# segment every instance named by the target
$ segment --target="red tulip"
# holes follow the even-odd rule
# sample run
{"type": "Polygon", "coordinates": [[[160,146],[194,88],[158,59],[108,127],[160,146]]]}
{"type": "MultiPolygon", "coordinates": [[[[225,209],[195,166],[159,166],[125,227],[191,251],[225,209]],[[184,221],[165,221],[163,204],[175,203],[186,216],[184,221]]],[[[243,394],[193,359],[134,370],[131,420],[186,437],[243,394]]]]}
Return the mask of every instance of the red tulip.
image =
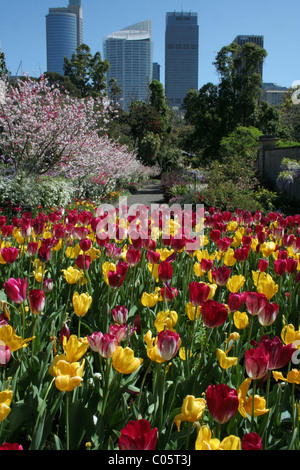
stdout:
{"type": "Polygon", "coordinates": [[[217,385],[209,385],[206,392],[206,400],[208,409],[211,415],[215,421],[222,424],[227,422],[234,416],[238,409],[239,405],[239,400],[237,390],[226,385],[221,383],[217,385]]]}
{"type": "Polygon", "coordinates": [[[44,263],[50,260],[51,252],[51,246],[46,244],[42,244],[39,249],[38,252],[38,258],[44,263]]]}
{"type": "Polygon", "coordinates": [[[1,253],[2,257],[7,264],[12,264],[17,258],[19,254],[19,249],[15,247],[6,247],[2,249],[1,248],[1,253]]]}
{"type": "Polygon", "coordinates": [[[205,301],[201,304],[201,314],[203,322],[206,327],[211,328],[220,326],[224,324],[228,317],[228,311],[225,305],[214,300],[210,299],[205,301]]]}
{"type": "Polygon", "coordinates": [[[242,450],[263,450],[262,441],[261,437],[257,434],[257,433],[253,432],[244,435],[241,441],[241,444],[242,450]]]}
{"type": "Polygon", "coordinates": [[[121,429],[121,434],[119,440],[119,450],[155,450],[157,441],[157,435],[158,429],[155,427],[152,431],[150,424],[148,420],[141,419],[137,421],[129,421],[125,428],[121,429]]]}
{"type": "Polygon", "coordinates": [[[230,311],[231,312],[235,312],[239,310],[244,300],[244,293],[237,293],[233,292],[229,294],[228,303],[228,307],[230,311]]]}
{"type": "Polygon", "coordinates": [[[234,253],[234,258],[238,260],[237,261],[243,262],[246,261],[249,255],[250,247],[246,246],[245,247],[239,248],[236,249],[234,253]]]}
{"type": "Polygon", "coordinates": [[[247,292],[245,295],[244,300],[246,309],[249,314],[253,315],[257,315],[261,312],[268,302],[268,301],[265,295],[261,293],[253,292],[247,292]]]}
{"type": "Polygon", "coordinates": [[[159,252],[156,252],[152,250],[149,250],[147,253],[147,258],[150,264],[157,264],[159,261],[161,256],[159,252]]]}
{"type": "Polygon", "coordinates": [[[109,327],[109,334],[115,337],[116,337],[119,342],[125,338],[126,337],[128,337],[128,328],[126,324],[111,324],[109,327]]]}
{"type": "Polygon", "coordinates": [[[270,262],[266,259],[262,258],[259,261],[258,266],[258,270],[261,272],[265,272],[268,267],[269,263],[270,262]]]}
{"type": "Polygon", "coordinates": [[[191,303],[195,306],[199,306],[203,303],[202,302],[206,301],[210,293],[210,288],[207,284],[194,281],[189,284],[189,298],[191,303]]]}
{"type": "Polygon", "coordinates": [[[0,366],[4,366],[10,361],[11,355],[11,351],[8,345],[3,344],[5,343],[0,342],[0,366]]]}
{"type": "Polygon", "coordinates": [[[12,234],[14,227],[13,225],[3,225],[1,228],[2,234],[5,239],[10,238],[12,234]]]}
{"type": "Polygon", "coordinates": [[[23,449],[22,445],[15,443],[12,444],[5,442],[0,446],[0,450],[13,450],[11,451],[23,450],[23,449]]]}
{"type": "Polygon", "coordinates": [[[284,346],[280,339],[276,336],[271,339],[267,336],[263,336],[259,344],[259,347],[263,347],[267,354],[269,354],[269,358],[268,369],[271,370],[276,370],[286,366],[290,361],[294,352],[296,350],[292,343],[285,345],[284,346]]]}
{"type": "Polygon", "coordinates": [[[245,363],[246,371],[249,377],[254,380],[263,378],[266,374],[268,370],[269,361],[270,357],[269,353],[267,352],[265,348],[259,346],[260,347],[248,349],[245,353],[245,363]]]}
{"type": "Polygon", "coordinates": [[[20,225],[20,233],[23,238],[27,238],[30,237],[31,233],[31,221],[26,219],[22,219],[20,225]]]}
{"type": "Polygon", "coordinates": [[[227,283],[229,279],[231,271],[231,268],[230,268],[226,266],[221,266],[220,268],[216,268],[215,270],[211,272],[212,277],[215,281],[217,285],[221,286],[225,286],[227,283]]]}
{"type": "Polygon", "coordinates": [[[68,340],[70,336],[70,331],[66,323],[64,322],[61,329],[60,334],[60,341],[63,345],[63,340],[65,336],[68,340]]]}
{"type": "Polygon", "coordinates": [[[33,314],[39,314],[43,311],[45,304],[45,294],[43,290],[39,289],[33,289],[29,291],[29,301],[30,309],[33,314]]]}
{"type": "Polygon", "coordinates": [[[141,254],[141,251],[134,248],[133,246],[129,246],[129,247],[126,254],[126,260],[129,266],[135,266],[139,263],[141,254]]]}
{"type": "Polygon", "coordinates": [[[116,307],[111,310],[114,322],[119,324],[120,325],[124,324],[127,322],[128,314],[128,310],[125,306],[121,305],[117,305],[116,307]]]}
{"type": "Polygon", "coordinates": [[[38,248],[38,242],[29,242],[27,245],[27,254],[30,256],[34,256],[38,248]]]}
{"type": "Polygon", "coordinates": [[[91,260],[91,256],[89,255],[84,254],[84,255],[81,254],[80,256],[79,254],[75,260],[75,263],[78,268],[83,269],[89,270],[91,260]]]}
{"type": "Polygon", "coordinates": [[[295,274],[297,270],[297,267],[298,263],[297,259],[292,258],[288,258],[286,262],[286,270],[288,274],[295,274]]]}
{"type": "Polygon", "coordinates": [[[216,241],[217,247],[217,249],[221,252],[226,252],[230,246],[233,241],[233,239],[228,237],[223,237],[225,238],[220,238],[220,239],[216,241]]]}
{"type": "Polygon", "coordinates": [[[170,330],[163,330],[158,333],[157,340],[157,349],[160,356],[166,361],[171,360],[176,354],[179,348],[180,340],[179,334],[170,330]]]}
{"type": "Polygon", "coordinates": [[[158,268],[158,272],[160,279],[164,282],[170,281],[173,275],[173,271],[171,263],[168,261],[164,261],[160,263],[158,268]]]}
{"type": "Polygon", "coordinates": [[[173,300],[178,295],[178,291],[176,288],[172,287],[167,283],[164,283],[164,285],[161,289],[161,297],[164,298],[165,301],[169,302],[173,300]]]}
{"type": "Polygon", "coordinates": [[[88,251],[91,247],[92,242],[91,239],[87,238],[83,239],[81,239],[79,243],[81,250],[84,252],[88,251]]]}
{"type": "Polygon", "coordinates": [[[3,286],[7,296],[13,301],[18,304],[22,303],[26,300],[27,296],[27,289],[28,283],[27,279],[22,279],[18,278],[18,279],[11,278],[3,284],[3,286]]]}
{"type": "Polygon", "coordinates": [[[212,269],[213,265],[213,260],[202,258],[200,264],[201,270],[206,273],[210,271],[212,269]]]}
{"type": "Polygon", "coordinates": [[[265,306],[258,314],[258,320],[261,325],[266,326],[273,324],[276,319],[279,310],[279,306],[274,303],[267,302],[265,306]]]}
{"type": "Polygon", "coordinates": [[[101,357],[107,358],[111,358],[113,354],[118,346],[118,338],[108,333],[104,333],[106,334],[103,334],[99,341],[97,350],[101,357]]]}
{"type": "Polygon", "coordinates": [[[121,258],[122,252],[122,248],[116,245],[118,244],[114,243],[110,243],[106,246],[105,251],[106,255],[111,258],[115,261],[121,258]]]}
{"type": "Polygon", "coordinates": [[[274,261],[274,268],[275,274],[279,276],[283,276],[285,274],[286,270],[286,263],[287,265],[286,259],[276,259],[278,260],[274,261]]]}

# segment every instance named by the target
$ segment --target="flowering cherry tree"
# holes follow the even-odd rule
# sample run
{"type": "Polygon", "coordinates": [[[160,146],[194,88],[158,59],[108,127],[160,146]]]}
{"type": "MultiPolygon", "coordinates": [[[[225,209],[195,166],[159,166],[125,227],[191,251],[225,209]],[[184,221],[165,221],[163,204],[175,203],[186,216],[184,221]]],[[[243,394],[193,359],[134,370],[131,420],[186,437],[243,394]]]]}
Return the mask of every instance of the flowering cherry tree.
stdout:
{"type": "Polygon", "coordinates": [[[94,174],[116,179],[130,177],[143,174],[146,170],[133,153],[129,152],[128,148],[110,140],[105,133],[105,126],[112,115],[108,100],[104,97],[97,99],[92,98],[80,99],[71,97],[67,92],[63,93],[54,85],[50,85],[46,77],[42,76],[37,80],[26,77],[13,84],[6,82],[5,99],[0,102],[0,124],[2,131],[0,135],[0,146],[6,162],[10,163],[10,175],[22,172],[26,175],[36,175],[65,176],[75,179],[82,178],[86,175],[94,174]]]}

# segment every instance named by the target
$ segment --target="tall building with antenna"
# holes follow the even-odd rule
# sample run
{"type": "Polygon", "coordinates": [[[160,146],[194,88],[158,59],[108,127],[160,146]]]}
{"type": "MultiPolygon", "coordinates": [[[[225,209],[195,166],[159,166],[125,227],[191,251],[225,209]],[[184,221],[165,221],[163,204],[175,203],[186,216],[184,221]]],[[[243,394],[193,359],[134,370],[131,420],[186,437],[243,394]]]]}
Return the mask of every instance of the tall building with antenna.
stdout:
{"type": "Polygon", "coordinates": [[[49,8],[49,12],[46,16],[46,36],[47,58],[47,72],[56,72],[64,76],[64,58],[67,57],[71,59],[72,55],[80,44],[82,44],[83,37],[81,0],[69,0],[69,7],[49,8]]]}
{"type": "Polygon", "coordinates": [[[187,12],[166,12],[166,19],[165,42],[165,92],[167,101],[169,106],[181,108],[187,93],[191,88],[198,89],[198,66],[199,44],[199,34],[198,17],[197,13],[187,12]]]}

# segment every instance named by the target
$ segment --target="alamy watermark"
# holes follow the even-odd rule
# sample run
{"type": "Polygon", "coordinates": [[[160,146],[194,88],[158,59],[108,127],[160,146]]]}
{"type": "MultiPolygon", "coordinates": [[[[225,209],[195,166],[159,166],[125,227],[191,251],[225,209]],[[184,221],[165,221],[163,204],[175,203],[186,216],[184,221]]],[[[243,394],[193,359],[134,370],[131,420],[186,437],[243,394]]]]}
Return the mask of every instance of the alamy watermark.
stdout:
{"type": "Polygon", "coordinates": [[[297,80],[292,83],[292,88],[295,89],[295,90],[292,95],[292,100],[293,104],[297,104],[296,105],[300,103],[300,80],[297,80]]]}
{"type": "Polygon", "coordinates": [[[127,205],[127,197],[121,197],[117,205],[109,204],[102,204],[97,208],[95,216],[100,218],[96,228],[96,234],[99,239],[111,239],[122,240],[128,237],[132,240],[140,239],[147,240],[150,236],[153,240],[160,238],[165,239],[184,240],[186,250],[193,251],[199,249],[203,246],[204,238],[204,204],[199,204],[193,209],[192,204],[184,204],[183,207],[178,204],[169,205],[167,204],[151,204],[150,206],[139,204],[127,205]]]}

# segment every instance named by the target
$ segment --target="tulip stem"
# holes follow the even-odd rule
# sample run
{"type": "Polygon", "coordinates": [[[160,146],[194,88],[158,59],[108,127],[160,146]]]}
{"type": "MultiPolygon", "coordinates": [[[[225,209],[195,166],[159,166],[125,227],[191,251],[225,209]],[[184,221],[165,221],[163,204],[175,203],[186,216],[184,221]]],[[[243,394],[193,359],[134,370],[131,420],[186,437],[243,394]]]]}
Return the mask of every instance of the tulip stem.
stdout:
{"type": "Polygon", "coordinates": [[[70,396],[69,392],[66,392],[66,445],[67,449],[65,450],[69,450],[70,446],[69,426],[69,412],[70,400],[70,396]]]}
{"type": "Polygon", "coordinates": [[[251,424],[251,432],[255,432],[253,431],[254,425],[254,420],[255,402],[256,384],[256,380],[253,380],[252,400],[252,407],[251,424]]]}

